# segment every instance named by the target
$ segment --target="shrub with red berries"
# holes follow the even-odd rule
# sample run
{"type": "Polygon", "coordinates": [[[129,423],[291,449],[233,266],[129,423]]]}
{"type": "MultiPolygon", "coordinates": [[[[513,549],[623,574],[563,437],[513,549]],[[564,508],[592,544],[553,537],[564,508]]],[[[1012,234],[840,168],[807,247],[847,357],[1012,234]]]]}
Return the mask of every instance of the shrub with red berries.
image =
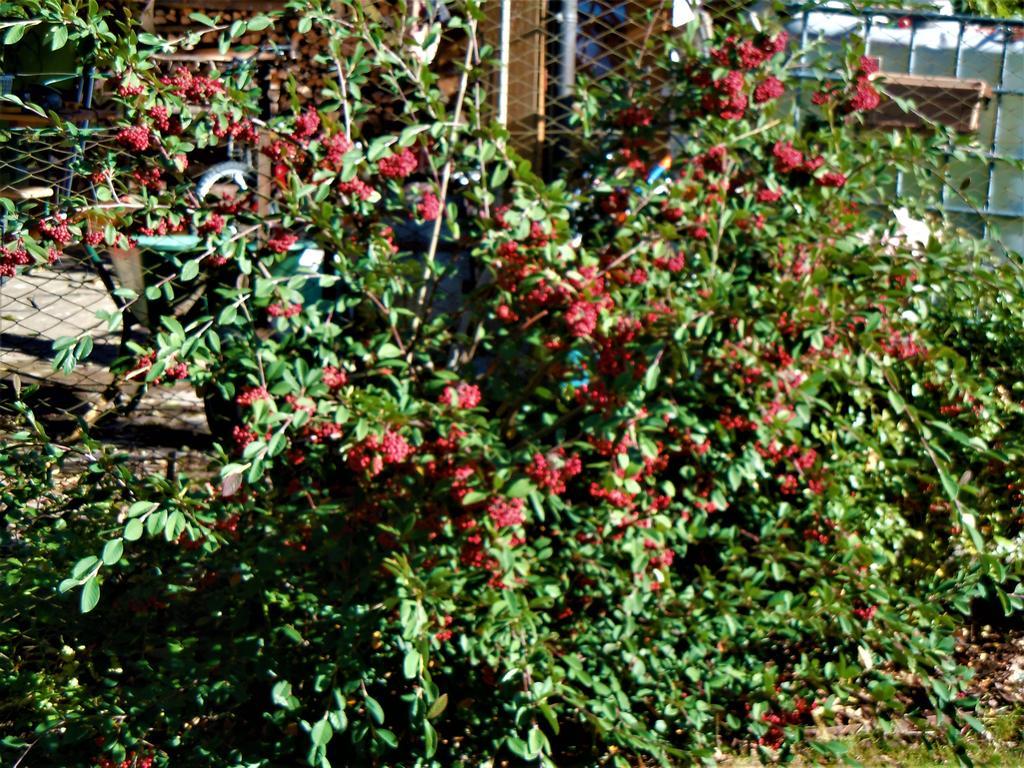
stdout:
{"type": "Polygon", "coordinates": [[[903,242],[885,213],[869,208],[895,167],[910,173],[946,152],[948,138],[865,136],[861,123],[874,75],[855,51],[838,61],[799,129],[784,110],[795,85],[786,35],[734,25],[703,49],[676,36],[658,40],[635,69],[579,94],[580,148],[544,182],[491,126],[490,75],[472,17],[434,28],[427,3],[419,20],[372,19],[356,0],[345,0],[334,15],[291,9],[323,39],[334,73],[319,102],[259,121],[230,74],[188,69],[160,72],[120,59],[123,142],[139,154],[100,180],[146,203],[113,223],[107,206],[37,216],[2,245],[0,272],[100,231],[124,236],[185,230],[205,236],[195,260],[169,263],[168,290],[194,285],[199,262],[207,292],[184,322],[164,316],[128,366],[131,381],[188,381],[211,412],[209,467],[145,475],[114,447],[46,441],[27,420],[16,452],[0,452],[0,485],[11,546],[10,622],[0,622],[1,676],[23,704],[6,713],[4,749],[65,765],[269,765],[688,764],[712,760],[722,745],[785,761],[823,726],[844,725],[851,697],[870,718],[915,718],[953,739],[974,721],[966,671],[951,652],[963,614],[996,603],[1018,607],[1023,538],[1024,433],[1021,275],[936,219],[929,244],[903,242]],[[269,218],[239,199],[189,200],[178,157],[195,142],[248,141],[264,121],[274,198],[269,218]],[[453,29],[472,63],[447,102],[424,64],[424,36],[453,29]]]}

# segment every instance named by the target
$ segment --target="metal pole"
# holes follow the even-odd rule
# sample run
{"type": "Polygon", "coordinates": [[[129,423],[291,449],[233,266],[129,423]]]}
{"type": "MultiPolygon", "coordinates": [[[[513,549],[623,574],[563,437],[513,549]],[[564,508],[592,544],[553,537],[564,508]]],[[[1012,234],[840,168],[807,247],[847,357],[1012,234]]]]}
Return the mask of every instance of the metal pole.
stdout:
{"type": "Polygon", "coordinates": [[[995,120],[987,170],[988,177],[986,186],[982,221],[983,225],[983,236],[986,240],[990,237],[991,228],[989,224],[989,217],[992,210],[992,199],[995,188],[995,181],[997,168],[999,143],[1001,138],[1003,97],[1006,84],[1008,49],[1012,39],[1010,27],[1002,27],[1003,35],[1003,43],[1000,61],[998,83],[994,91],[995,120]]]}
{"type": "Polygon", "coordinates": [[[576,61],[578,18],[577,0],[563,0],[561,18],[561,54],[559,84],[559,96],[564,98],[571,97],[574,91],[576,72],[576,61]]]}
{"type": "Polygon", "coordinates": [[[500,30],[499,86],[498,91],[498,122],[503,128],[507,128],[508,116],[509,72],[511,33],[511,10],[512,0],[502,0],[500,30]]]}

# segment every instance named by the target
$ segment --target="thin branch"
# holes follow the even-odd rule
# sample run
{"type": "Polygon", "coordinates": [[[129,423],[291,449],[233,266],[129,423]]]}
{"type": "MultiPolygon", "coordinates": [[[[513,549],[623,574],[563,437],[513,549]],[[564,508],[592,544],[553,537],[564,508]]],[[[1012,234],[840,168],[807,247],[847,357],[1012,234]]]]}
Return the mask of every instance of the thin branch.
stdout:
{"type": "Polygon", "coordinates": [[[448,157],[442,175],[439,198],[440,212],[435,220],[430,244],[426,256],[416,301],[417,312],[413,319],[413,328],[414,334],[418,333],[424,318],[429,279],[434,267],[441,234],[446,216],[446,207],[448,191],[454,161],[452,155],[454,145],[456,141],[466,94],[476,46],[476,19],[471,19],[467,48],[448,141],[448,157]]]}

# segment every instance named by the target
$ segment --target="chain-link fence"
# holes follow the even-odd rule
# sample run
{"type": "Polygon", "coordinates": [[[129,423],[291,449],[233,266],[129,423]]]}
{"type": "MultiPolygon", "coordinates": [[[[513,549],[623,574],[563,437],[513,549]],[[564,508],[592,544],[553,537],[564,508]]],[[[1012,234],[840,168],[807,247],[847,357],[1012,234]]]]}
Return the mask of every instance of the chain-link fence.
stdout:
{"type": "MultiPolygon", "coordinates": [[[[577,127],[571,122],[574,85],[580,75],[595,83],[622,72],[651,35],[671,29],[694,11],[705,36],[712,26],[752,15],[780,14],[794,42],[802,48],[820,39],[823,53],[840,53],[855,35],[864,39],[867,54],[881,60],[878,87],[886,97],[878,109],[868,114],[868,128],[908,128],[930,130],[942,125],[973,139],[983,152],[965,154],[952,148],[942,173],[947,179],[939,198],[924,198],[909,176],[900,172],[891,193],[902,198],[920,197],[925,207],[942,208],[953,221],[979,237],[997,239],[1007,250],[1024,251],[1024,24],[1024,20],[996,19],[920,11],[850,8],[841,3],[785,4],[744,0],[711,0],[692,4],[671,0],[533,0],[500,4],[504,12],[498,48],[504,52],[498,98],[515,146],[539,167],[553,167],[571,148],[577,127]]],[[[794,120],[799,120],[811,92],[809,88],[794,110],[794,120]]],[[[806,59],[798,74],[817,79],[806,59]]]]}
{"type": "Polygon", "coordinates": [[[695,23],[708,35],[713,25],[726,23],[752,11],[756,4],[750,0],[592,0],[500,0],[494,4],[494,38],[501,57],[501,76],[496,84],[499,112],[505,119],[513,145],[539,168],[552,168],[572,149],[578,128],[572,120],[576,84],[581,76],[597,87],[603,80],[625,73],[652,37],[695,23]],[[498,10],[504,11],[500,24],[498,10]]]}
{"type": "MultiPolygon", "coordinates": [[[[787,26],[803,48],[820,39],[826,52],[838,53],[854,35],[864,40],[866,54],[879,60],[878,87],[886,97],[878,110],[869,114],[870,124],[880,129],[909,127],[930,130],[942,125],[970,138],[982,149],[977,153],[964,153],[951,147],[946,166],[935,170],[947,177],[939,197],[920,200],[929,208],[942,208],[956,224],[978,236],[998,241],[1008,250],[1024,253],[1024,23],[1024,19],[999,19],[886,9],[851,10],[817,5],[790,8],[787,26]]],[[[899,197],[920,195],[908,176],[899,171],[892,192],[899,197]]],[[[814,78],[806,66],[801,73],[814,78]]]]}
{"type": "MultiPolygon", "coordinates": [[[[976,138],[986,151],[983,157],[952,157],[946,170],[951,180],[940,199],[924,202],[943,207],[963,225],[984,237],[997,232],[1008,247],[1024,251],[1024,72],[1024,21],[886,11],[791,5],[784,18],[796,45],[821,39],[825,48],[838,51],[853,34],[863,37],[869,54],[882,60],[881,90],[914,103],[909,111],[895,101],[884,103],[874,116],[876,127],[945,125],[976,138]]],[[[147,251],[175,245],[155,242],[132,249],[69,250],[53,263],[0,276],[0,380],[16,372],[24,382],[42,384],[38,400],[51,414],[92,419],[103,412],[131,404],[138,385],[112,373],[112,363],[124,356],[129,338],[141,339],[152,325],[144,295],[127,312],[128,328],[110,322],[125,306],[116,289],[126,286],[141,294],[147,283],[147,251]],[[59,369],[68,349],[77,344],[93,344],[89,357],[75,368],[59,369]]],[[[695,12],[702,29],[754,11],[748,0],[719,0],[698,5],[675,0],[492,0],[487,30],[500,58],[495,104],[518,149],[538,165],[551,167],[569,146],[577,129],[570,119],[576,81],[581,76],[597,82],[621,73],[651,36],[676,28],[695,12]]],[[[0,194],[5,206],[0,228],[4,243],[14,242],[17,225],[38,226],[67,194],[85,195],[101,206],[125,201],[100,202],[98,167],[121,151],[104,128],[61,133],[38,125],[8,128],[0,111],[0,194]]],[[[200,400],[185,386],[178,389],[153,388],[130,420],[137,441],[159,429],[198,434],[206,432],[200,400]]],[[[908,180],[899,175],[894,194],[912,195],[908,180]]],[[[32,122],[21,113],[18,122],[32,122]]]]}
{"type": "Polygon", "coordinates": [[[502,34],[497,46],[501,56],[501,76],[497,84],[500,112],[510,132],[513,145],[538,167],[550,166],[571,146],[573,133],[577,130],[570,120],[577,77],[584,76],[597,82],[621,72],[651,35],[662,32],[689,10],[689,4],[675,0],[505,0],[496,6],[505,12],[498,27],[502,34]]]}
{"type": "MultiPolygon", "coordinates": [[[[129,340],[140,339],[147,329],[128,314],[129,323],[122,322],[123,290],[130,281],[131,263],[142,264],[138,252],[76,246],[62,252],[58,249],[65,237],[60,229],[70,224],[89,229],[90,221],[67,221],[59,213],[71,197],[89,200],[90,216],[101,215],[105,210],[132,206],[131,200],[119,199],[104,170],[115,167],[123,151],[111,129],[71,127],[69,130],[27,124],[0,129],[0,241],[4,244],[4,265],[0,267],[0,378],[9,386],[15,374],[23,386],[38,385],[30,403],[58,434],[75,429],[78,419],[91,422],[112,411],[126,411],[140,405],[141,385],[118,373],[118,362],[130,357],[129,340]],[[21,251],[19,233],[51,230],[54,247],[48,260],[42,253],[33,255],[21,251]],[[41,263],[25,264],[42,255],[41,263]]],[[[133,424],[148,424],[165,432],[191,433],[205,430],[201,403],[187,388],[153,389],[132,417],[133,424]]],[[[7,122],[33,123],[30,114],[0,115],[7,122]]]]}

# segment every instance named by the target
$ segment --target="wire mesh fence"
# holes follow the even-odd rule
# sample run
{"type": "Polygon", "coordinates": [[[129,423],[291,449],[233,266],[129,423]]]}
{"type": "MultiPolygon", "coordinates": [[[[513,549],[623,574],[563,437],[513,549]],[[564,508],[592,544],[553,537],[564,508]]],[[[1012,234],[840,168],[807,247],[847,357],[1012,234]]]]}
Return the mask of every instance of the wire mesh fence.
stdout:
{"type": "MultiPolygon", "coordinates": [[[[842,3],[787,4],[756,3],[745,0],[712,0],[692,6],[705,36],[715,26],[755,15],[777,14],[801,49],[819,40],[823,43],[815,55],[838,54],[855,37],[863,38],[867,54],[881,61],[877,84],[885,97],[878,109],[868,114],[868,129],[933,129],[947,127],[974,140],[983,152],[964,154],[951,146],[946,166],[934,170],[948,178],[937,198],[913,187],[913,179],[900,171],[891,192],[894,197],[917,199],[928,208],[944,210],[951,220],[977,236],[998,241],[1008,251],[1024,250],[1024,20],[987,18],[929,12],[855,8],[842,3]]],[[[508,126],[515,146],[538,165],[552,167],[572,151],[577,128],[571,119],[576,78],[585,77],[592,88],[626,70],[651,35],[669,30],[679,22],[681,3],[670,0],[534,0],[513,4],[505,22],[509,33],[499,42],[508,48],[506,90],[508,126]]],[[[809,104],[812,89],[807,88],[794,108],[794,120],[799,121],[809,104]]],[[[818,77],[805,58],[798,73],[808,79],[818,77]]]]}
{"type": "Polygon", "coordinates": [[[504,25],[509,32],[497,44],[508,48],[506,79],[498,85],[507,101],[507,123],[514,146],[538,166],[552,168],[573,149],[578,127],[572,119],[576,85],[580,78],[586,79],[589,89],[599,90],[604,81],[628,72],[652,37],[683,28],[684,24],[695,23],[708,34],[715,24],[725,24],[750,12],[756,3],[746,0],[600,0],[512,0],[504,25]]]}
{"type": "MultiPolygon", "coordinates": [[[[820,38],[826,50],[838,51],[853,34],[864,38],[868,53],[882,60],[881,88],[895,97],[874,113],[874,128],[947,126],[974,137],[986,150],[981,158],[950,156],[946,170],[951,180],[939,198],[926,203],[943,207],[966,228],[985,238],[998,234],[1009,249],[1024,250],[1024,30],[1024,21],[884,10],[855,10],[819,5],[786,7],[783,18],[794,40],[803,45],[820,38]]],[[[159,243],[119,249],[70,249],[52,263],[7,272],[0,279],[0,380],[15,372],[25,381],[41,383],[39,402],[53,414],[74,420],[133,404],[139,385],[113,373],[115,361],[125,357],[127,340],[143,338],[160,314],[157,298],[151,318],[144,294],[126,311],[117,289],[127,287],[141,295],[154,274],[152,265],[175,260],[147,257],[159,243]],[[91,354],[77,367],[60,370],[62,350],[86,337],[93,338],[91,354]],[[123,314],[128,327],[107,321],[123,314]]],[[[680,0],[494,0],[489,29],[501,57],[502,78],[496,83],[498,108],[518,149],[539,165],[551,165],[570,148],[577,128],[571,118],[576,83],[581,76],[595,84],[622,74],[650,37],[673,29],[695,12],[702,30],[754,11],[748,0],[720,0],[691,5],[680,0]]],[[[0,113],[0,235],[7,246],[17,240],[18,227],[37,227],[71,195],[92,200],[92,209],[128,204],[103,178],[103,167],[114,165],[121,150],[108,128],[59,131],[38,125],[7,129],[0,113]]],[[[152,389],[130,419],[135,441],[158,428],[193,435],[206,435],[201,400],[186,386],[152,389]]],[[[913,195],[909,180],[899,175],[894,195],[913,195]]]]}
{"type": "Polygon", "coordinates": [[[31,403],[57,433],[73,430],[79,418],[91,423],[107,413],[139,406],[132,418],[134,422],[158,424],[163,428],[204,431],[201,402],[183,388],[152,390],[140,405],[141,385],[124,377],[117,364],[131,354],[126,344],[148,331],[137,322],[123,322],[123,288],[127,287],[124,251],[77,246],[44,254],[29,254],[20,250],[20,234],[50,228],[56,247],[65,237],[60,228],[74,223],[87,230],[91,222],[62,219],[72,200],[85,200],[91,215],[134,205],[111,185],[107,169],[115,167],[124,151],[111,128],[71,128],[64,130],[42,126],[18,126],[0,130],[0,235],[6,255],[0,285],[0,378],[9,383],[15,374],[23,385],[38,385],[31,403]]]}
{"type": "Polygon", "coordinates": [[[508,48],[508,54],[503,60],[504,80],[498,84],[501,98],[507,99],[507,122],[513,144],[538,166],[552,165],[559,154],[571,149],[573,133],[572,108],[577,78],[583,76],[596,83],[621,72],[651,35],[663,30],[673,22],[673,10],[684,7],[680,0],[630,0],[626,2],[606,0],[526,0],[511,3],[503,23],[508,31],[499,44],[508,48]]]}
{"type": "MultiPolygon", "coordinates": [[[[850,9],[816,6],[790,7],[787,25],[803,48],[819,39],[826,51],[839,52],[852,35],[864,39],[866,54],[879,60],[878,87],[887,98],[871,116],[872,127],[933,130],[937,126],[949,128],[972,139],[983,151],[965,154],[951,147],[946,166],[935,170],[948,178],[938,197],[921,199],[928,208],[945,210],[952,220],[977,236],[999,241],[1005,249],[1024,253],[1024,23],[1024,19],[1000,19],[886,9],[850,9]]],[[[899,172],[892,193],[898,197],[920,195],[907,175],[899,172]]],[[[806,65],[800,73],[812,77],[806,65]]]]}

